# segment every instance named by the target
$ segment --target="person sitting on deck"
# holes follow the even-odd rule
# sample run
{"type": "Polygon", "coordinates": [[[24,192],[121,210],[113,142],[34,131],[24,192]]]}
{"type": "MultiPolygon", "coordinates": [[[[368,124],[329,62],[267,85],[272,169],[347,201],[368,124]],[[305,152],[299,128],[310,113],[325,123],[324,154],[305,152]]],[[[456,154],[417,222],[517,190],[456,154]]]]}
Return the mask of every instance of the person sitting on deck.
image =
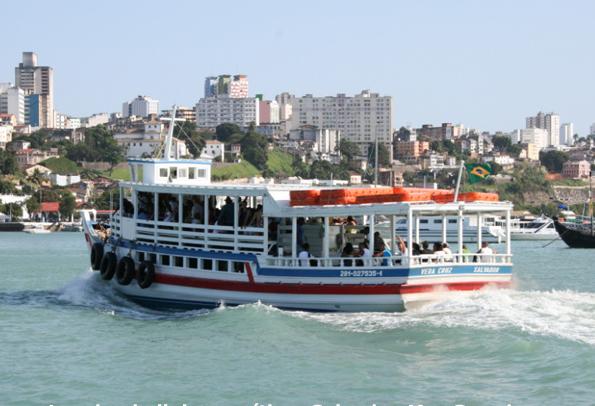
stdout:
{"type": "Polygon", "coordinates": [[[478,256],[474,256],[474,262],[490,262],[494,259],[490,256],[492,256],[494,252],[493,251],[488,245],[488,242],[484,241],[482,243],[482,247],[478,250],[479,258],[478,260],[478,256]]]}
{"type": "Polygon", "coordinates": [[[413,255],[417,256],[422,254],[422,251],[419,244],[415,242],[413,244],[412,242],[412,247],[413,255]]]}
{"type": "Polygon", "coordinates": [[[344,223],[344,225],[350,225],[354,226],[357,225],[357,221],[351,216],[348,216],[344,223]]]}
{"type": "Polygon", "coordinates": [[[430,248],[429,250],[429,245],[428,241],[424,240],[423,242],[422,240],[422,246],[421,255],[427,256],[424,258],[422,258],[422,262],[428,262],[429,260],[428,256],[433,254],[433,252],[430,248]]]}
{"type": "Polygon", "coordinates": [[[309,260],[311,257],[311,253],[310,255],[309,248],[310,248],[308,243],[303,243],[302,246],[302,251],[299,252],[298,256],[300,264],[300,266],[304,267],[308,267],[310,262],[309,260]]]}
{"type": "MultiPolygon", "coordinates": [[[[347,243],[343,249],[341,253],[341,257],[345,258],[349,258],[353,257],[354,252],[354,248],[352,244],[353,243],[347,243]]],[[[353,266],[353,260],[351,259],[345,259],[347,260],[343,260],[343,265],[349,267],[353,266]]]]}
{"type": "Polygon", "coordinates": [[[381,248],[382,250],[381,255],[383,258],[382,263],[381,261],[382,266],[387,266],[392,265],[392,253],[385,243],[381,243],[381,248]]]}
{"type": "Polygon", "coordinates": [[[466,245],[464,243],[463,246],[463,256],[462,261],[465,262],[469,262],[469,258],[468,253],[469,255],[470,251],[466,245]]]}
{"type": "Polygon", "coordinates": [[[203,216],[204,218],[204,208],[200,201],[200,200],[199,196],[193,196],[192,199],[192,206],[190,212],[190,222],[194,224],[202,224],[204,221],[203,216]]]}
{"type": "Polygon", "coordinates": [[[442,243],[434,243],[433,248],[433,253],[434,259],[433,257],[434,262],[440,262],[444,261],[445,253],[443,249],[442,243]]]}
{"type": "Polygon", "coordinates": [[[380,234],[380,232],[376,231],[374,234],[374,253],[381,253],[382,251],[382,245],[384,245],[384,241],[380,234]]]}
{"type": "Polygon", "coordinates": [[[444,257],[445,261],[452,261],[453,259],[453,255],[452,251],[449,246],[448,243],[444,242],[442,245],[442,249],[444,253],[444,257]]]}

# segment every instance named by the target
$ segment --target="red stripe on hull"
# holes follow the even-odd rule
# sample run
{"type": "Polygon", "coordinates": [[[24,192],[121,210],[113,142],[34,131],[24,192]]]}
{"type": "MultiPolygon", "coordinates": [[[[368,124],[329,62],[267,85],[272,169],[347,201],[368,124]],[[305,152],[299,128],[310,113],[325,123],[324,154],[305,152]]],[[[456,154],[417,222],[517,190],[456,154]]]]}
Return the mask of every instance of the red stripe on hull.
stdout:
{"type": "Polygon", "coordinates": [[[260,283],[216,280],[158,273],[155,277],[155,283],[215,290],[283,294],[310,294],[333,295],[378,295],[405,294],[431,292],[438,288],[454,291],[467,291],[478,290],[489,285],[505,288],[511,286],[511,282],[459,282],[417,285],[392,284],[388,285],[324,284],[268,283],[260,283]]]}

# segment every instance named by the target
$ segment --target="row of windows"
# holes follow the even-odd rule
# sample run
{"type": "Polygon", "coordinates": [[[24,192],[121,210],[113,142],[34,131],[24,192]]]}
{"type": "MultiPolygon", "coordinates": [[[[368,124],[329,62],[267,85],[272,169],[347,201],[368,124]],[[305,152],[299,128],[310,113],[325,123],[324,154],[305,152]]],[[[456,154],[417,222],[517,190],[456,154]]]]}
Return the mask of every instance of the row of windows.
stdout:
{"type": "Polygon", "coordinates": [[[183,178],[193,179],[198,178],[206,178],[206,169],[196,168],[191,167],[187,168],[170,167],[168,168],[160,168],[159,172],[159,176],[163,178],[172,178],[170,179],[183,178]]]}
{"type": "Polygon", "coordinates": [[[153,253],[137,252],[137,259],[139,262],[146,261],[152,262],[154,264],[178,268],[193,269],[198,269],[208,271],[235,272],[240,273],[244,273],[245,271],[244,267],[246,263],[237,261],[221,260],[208,259],[170,255],[158,254],[153,253]]]}

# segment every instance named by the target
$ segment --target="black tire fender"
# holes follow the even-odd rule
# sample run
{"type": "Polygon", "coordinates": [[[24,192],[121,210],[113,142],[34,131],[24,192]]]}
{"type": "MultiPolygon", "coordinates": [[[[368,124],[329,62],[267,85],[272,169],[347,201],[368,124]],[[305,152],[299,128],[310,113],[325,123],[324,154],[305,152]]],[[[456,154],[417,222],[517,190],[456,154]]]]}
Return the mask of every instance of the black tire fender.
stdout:
{"type": "Polygon", "coordinates": [[[103,257],[104,250],[103,245],[102,243],[97,242],[92,245],[91,250],[90,258],[92,269],[96,271],[100,269],[101,262],[103,257]]]}
{"type": "Polygon", "coordinates": [[[154,281],[155,277],[155,268],[153,262],[143,261],[139,266],[136,273],[136,277],[138,285],[141,289],[145,289],[151,286],[154,281]]]}
{"type": "Polygon", "coordinates": [[[116,279],[120,285],[128,285],[134,279],[135,275],[135,265],[134,260],[130,257],[121,257],[116,270],[116,279]]]}
{"type": "Polygon", "coordinates": [[[115,274],[117,263],[118,263],[116,254],[112,252],[106,252],[103,257],[100,266],[100,274],[103,280],[111,280],[115,274]]]}

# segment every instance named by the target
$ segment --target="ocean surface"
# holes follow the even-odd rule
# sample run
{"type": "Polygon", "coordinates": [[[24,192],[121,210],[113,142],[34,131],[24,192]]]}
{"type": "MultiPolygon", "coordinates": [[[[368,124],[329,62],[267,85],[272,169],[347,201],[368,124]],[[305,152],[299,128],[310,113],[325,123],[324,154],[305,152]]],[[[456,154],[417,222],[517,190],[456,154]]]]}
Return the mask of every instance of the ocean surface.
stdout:
{"type": "Polygon", "coordinates": [[[249,405],[377,405],[595,405],[595,250],[570,250],[560,241],[543,249],[544,242],[514,242],[516,289],[474,293],[400,314],[315,314],[282,311],[258,304],[214,310],[176,313],[147,310],[117,295],[89,270],[88,254],[81,233],[34,235],[19,233],[0,233],[0,405],[144,406],[249,405]]]}

